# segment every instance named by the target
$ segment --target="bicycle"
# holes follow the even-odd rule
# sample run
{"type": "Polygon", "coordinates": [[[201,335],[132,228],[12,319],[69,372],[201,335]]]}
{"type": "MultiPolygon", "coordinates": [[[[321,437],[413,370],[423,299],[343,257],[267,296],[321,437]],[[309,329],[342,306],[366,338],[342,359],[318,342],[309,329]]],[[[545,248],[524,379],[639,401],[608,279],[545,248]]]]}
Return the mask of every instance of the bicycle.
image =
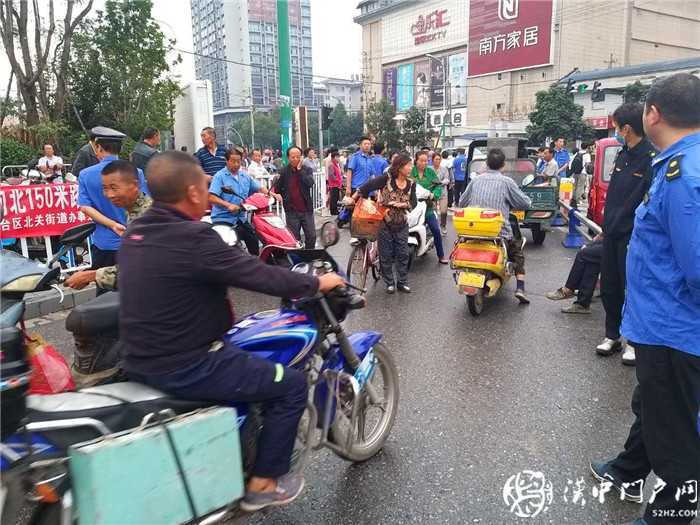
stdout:
{"type": "Polygon", "coordinates": [[[372,277],[376,283],[381,277],[381,268],[377,241],[364,238],[351,241],[354,245],[349,259],[346,273],[350,284],[361,289],[365,289],[368,275],[371,270],[372,277]]]}

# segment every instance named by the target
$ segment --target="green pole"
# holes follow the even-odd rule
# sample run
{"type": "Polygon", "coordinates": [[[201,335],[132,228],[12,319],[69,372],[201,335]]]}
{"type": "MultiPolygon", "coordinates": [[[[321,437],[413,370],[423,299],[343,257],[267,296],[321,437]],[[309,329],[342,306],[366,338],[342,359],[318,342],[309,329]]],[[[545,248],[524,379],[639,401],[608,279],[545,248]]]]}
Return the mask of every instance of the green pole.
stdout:
{"type": "Polygon", "coordinates": [[[288,0],[277,0],[278,43],[279,69],[280,127],[282,154],[282,160],[285,166],[287,162],[286,153],[287,149],[293,144],[292,133],[292,113],[291,100],[292,90],[291,86],[289,32],[288,0]]]}

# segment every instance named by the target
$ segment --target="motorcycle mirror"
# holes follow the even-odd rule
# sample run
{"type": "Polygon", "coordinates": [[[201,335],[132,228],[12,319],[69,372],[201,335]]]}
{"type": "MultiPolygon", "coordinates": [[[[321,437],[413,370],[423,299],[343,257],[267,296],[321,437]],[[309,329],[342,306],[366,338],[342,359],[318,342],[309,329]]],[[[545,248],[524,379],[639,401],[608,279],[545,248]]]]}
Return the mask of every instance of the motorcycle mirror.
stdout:
{"type": "Polygon", "coordinates": [[[524,187],[528,186],[533,183],[533,182],[535,179],[535,175],[531,174],[523,178],[522,183],[521,185],[524,187]]]}
{"type": "Polygon", "coordinates": [[[59,243],[60,244],[70,247],[75,247],[79,245],[93,233],[96,227],[95,223],[92,222],[71,228],[65,231],[60,238],[59,243]]]}
{"type": "Polygon", "coordinates": [[[328,221],[323,224],[321,228],[320,235],[321,243],[324,248],[327,248],[333,246],[338,243],[339,239],[339,234],[337,226],[335,222],[328,221]]]}

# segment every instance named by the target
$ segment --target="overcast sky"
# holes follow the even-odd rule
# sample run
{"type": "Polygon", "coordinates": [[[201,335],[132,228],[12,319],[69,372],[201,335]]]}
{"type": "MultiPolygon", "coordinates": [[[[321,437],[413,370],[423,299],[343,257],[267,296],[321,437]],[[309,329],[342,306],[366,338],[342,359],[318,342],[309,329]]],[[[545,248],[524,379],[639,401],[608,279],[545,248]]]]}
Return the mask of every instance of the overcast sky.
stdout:
{"type": "MultiPolygon", "coordinates": [[[[361,39],[361,27],[353,22],[353,18],[358,0],[311,0],[312,17],[313,67],[315,76],[347,78],[353,73],[360,73],[361,39]]],[[[193,51],[190,6],[190,0],[154,0],[153,17],[158,20],[166,35],[177,39],[177,47],[186,51],[193,51]]],[[[192,55],[182,53],[183,63],[178,66],[176,73],[185,81],[194,80],[194,63],[192,55]]],[[[4,49],[0,57],[0,89],[3,97],[9,78],[10,70],[4,49]]],[[[94,9],[101,9],[104,5],[104,0],[96,0],[94,9]]],[[[63,12],[56,12],[56,19],[60,20],[63,12]]],[[[62,9],[60,0],[56,4],[57,11],[62,9]]]]}

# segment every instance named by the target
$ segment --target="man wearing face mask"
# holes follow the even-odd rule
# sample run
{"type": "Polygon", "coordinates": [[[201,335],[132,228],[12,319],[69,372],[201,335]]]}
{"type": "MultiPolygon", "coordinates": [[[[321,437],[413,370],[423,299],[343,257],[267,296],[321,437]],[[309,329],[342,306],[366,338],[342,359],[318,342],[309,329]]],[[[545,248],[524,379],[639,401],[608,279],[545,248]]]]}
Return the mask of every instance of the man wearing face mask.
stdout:
{"type": "MultiPolygon", "coordinates": [[[[625,295],[627,246],[632,232],[635,210],[641,202],[651,183],[651,162],[655,154],[654,148],[645,137],[642,120],[643,108],[642,104],[626,103],[616,109],[612,116],[616,131],[616,137],[623,146],[615,161],[608,189],[605,207],[603,230],[603,256],[601,266],[601,297],[606,312],[605,337],[602,343],[595,349],[599,355],[609,356],[622,349],[622,341],[620,335],[620,326],[625,295]]],[[[622,360],[624,364],[635,365],[635,354],[632,345],[625,344],[622,360]]]]}
{"type": "Polygon", "coordinates": [[[593,474],[600,481],[604,478],[619,491],[624,490],[624,499],[642,502],[642,485],[652,470],[657,478],[654,488],[654,498],[649,500],[643,517],[633,521],[635,525],[689,524],[698,513],[697,481],[700,469],[700,325],[700,153],[700,79],[691,74],[681,73],[657,80],[647,94],[643,118],[645,132],[659,150],[652,163],[652,183],[635,212],[634,227],[628,249],[627,264],[628,284],[621,332],[636,348],[636,374],[638,382],[632,397],[632,409],[636,417],[622,452],[608,463],[590,463],[593,474]]]}

